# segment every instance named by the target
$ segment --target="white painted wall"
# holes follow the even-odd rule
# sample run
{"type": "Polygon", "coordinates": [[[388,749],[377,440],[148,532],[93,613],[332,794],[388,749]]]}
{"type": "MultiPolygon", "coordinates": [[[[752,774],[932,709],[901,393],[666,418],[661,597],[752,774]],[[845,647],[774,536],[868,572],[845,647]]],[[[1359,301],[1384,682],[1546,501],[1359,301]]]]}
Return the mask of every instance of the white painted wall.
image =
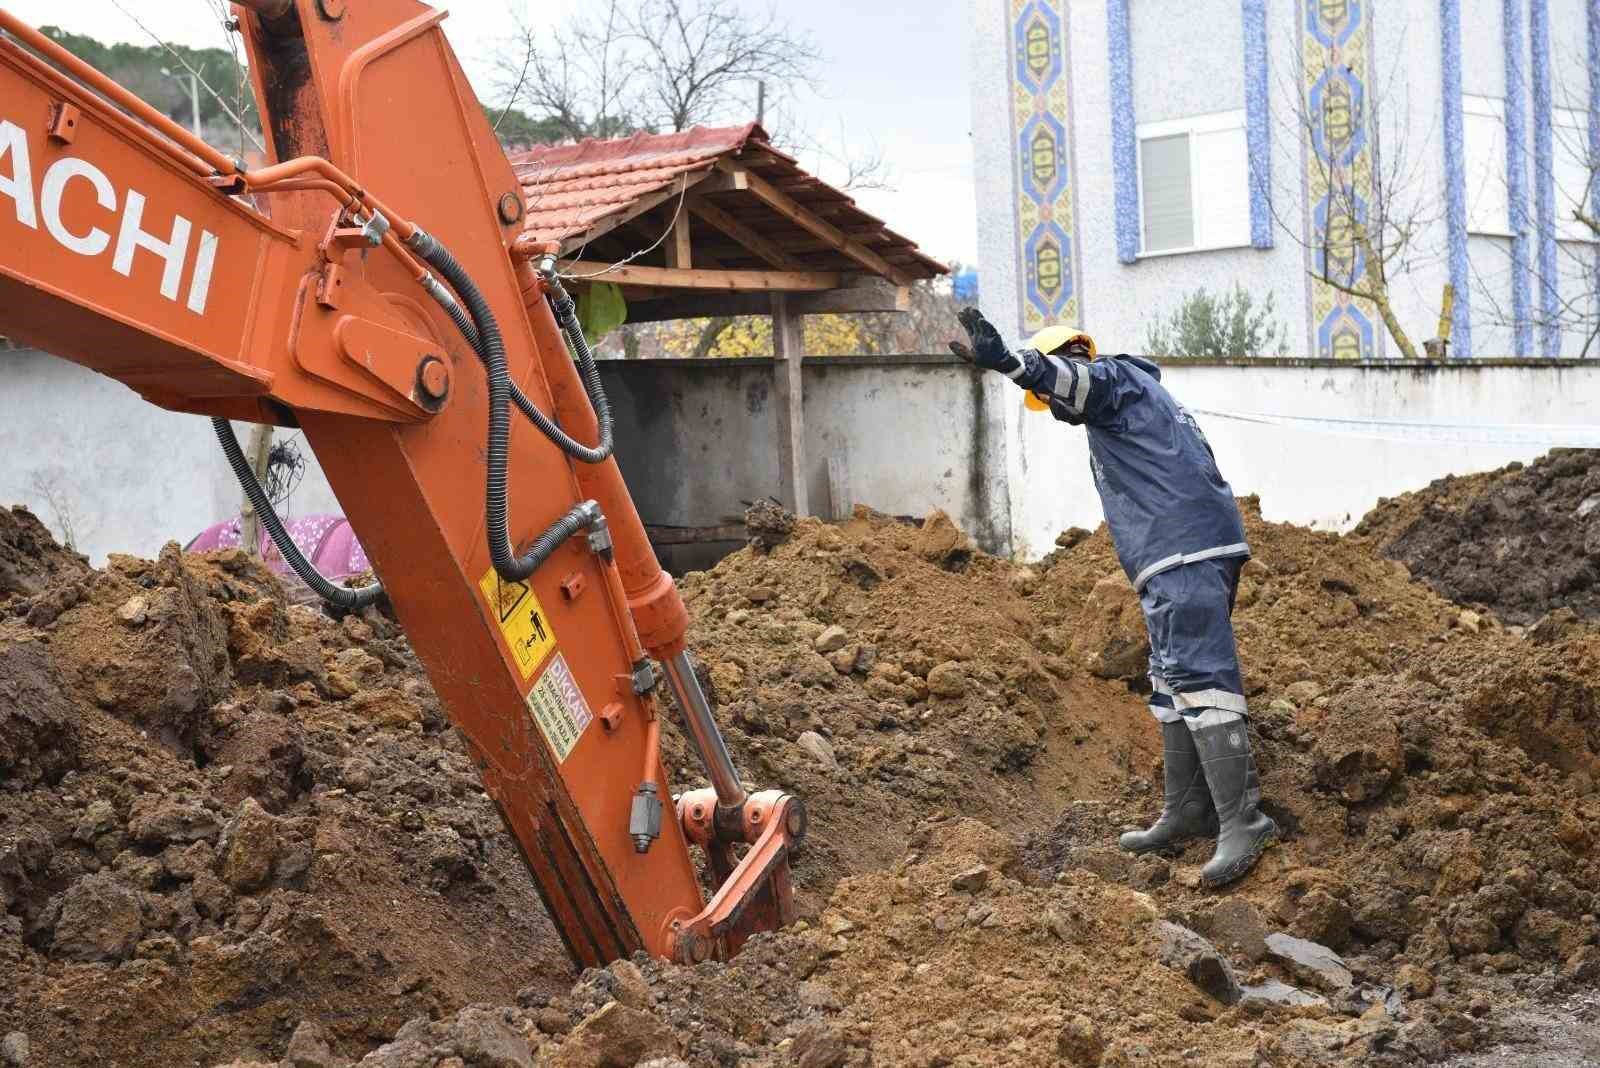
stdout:
{"type": "MultiPolygon", "coordinates": [[[[169,540],[185,543],[210,524],[238,514],[241,497],[206,418],[158,409],[119,383],[63,359],[32,350],[0,349],[0,505],[24,504],[62,537],[62,512],[72,521],[77,548],[99,565],[111,551],[153,556],[169,540]]],[[[287,516],[340,510],[307,446],[302,450],[312,466],[282,513],[287,516]]],[[[249,424],[236,425],[241,444],[248,439],[249,424]]]]}
{"type": "MultiPolygon", "coordinates": [[[[847,455],[855,499],[891,513],[920,514],[942,507],[991,545],[1030,558],[1046,553],[1066,526],[1096,526],[1102,519],[1082,431],[1023,408],[1020,392],[997,375],[975,376],[948,358],[807,360],[806,422],[813,497],[825,503],[827,455],[847,455]]],[[[25,350],[0,352],[0,504],[24,503],[55,528],[58,524],[41,487],[57,490],[77,529],[79,548],[98,562],[110,551],[152,555],[168,540],[186,541],[207,525],[237,513],[239,495],[205,419],[156,409],[124,387],[63,360],[25,350]]],[[[618,456],[647,523],[713,526],[742,511],[741,501],[775,491],[776,471],[771,435],[770,360],[606,362],[603,367],[618,420],[618,456]]],[[[1292,360],[1225,365],[1173,362],[1163,381],[1190,408],[1292,416],[1502,424],[1597,424],[1600,364],[1466,362],[1439,367],[1313,363],[1292,360]]],[[[1224,474],[1239,494],[1258,493],[1267,518],[1346,530],[1382,497],[1421,487],[1431,480],[1533,459],[1542,449],[1361,440],[1302,430],[1202,418],[1224,474]]],[[[340,510],[314,461],[287,514],[340,510]]]]}
{"type": "MultiPolygon", "coordinates": [[[[1006,334],[1019,330],[1022,320],[1013,162],[1010,85],[1006,76],[1010,51],[1008,19],[1000,17],[1000,5],[979,1],[973,4],[973,111],[971,125],[974,148],[976,209],[979,236],[980,300],[983,311],[1006,334]]],[[[1019,413],[1005,390],[1009,383],[984,382],[984,423],[994,429],[989,450],[989,461],[1002,473],[994,520],[998,544],[1011,544],[1020,499],[1010,497],[1008,487],[1023,484],[1024,459],[1018,447],[1019,413]]],[[[1072,142],[1071,153],[1077,155],[1078,143],[1072,142]]]]}
{"type": "MultiPolygon", "coordinates": [[[[1399,367],[1381,364],[1338,364],[1286,361],[1269,366],[1173,364],[1164,369],[1163,382],[1185,406],[1233,412],[1303,417],[1492,424],[1600,425],[1600,365],[1500,364],[1468,362],[1440,367],[1399,367]]],[[[1546,451],[1542,448],[1368,440],[1308,430],[1256,425],[1199,416],[1223,473],[1238,494],[1259,494],[1265,518],[1343,531],[1351,527],[1382,498],[1417,489],[1438,478],[1494,469],[1512,461],[1529,461],[1546,451]]],[[[1022,445],[1037,475],[1028,485],[1010,491],[1027,499],[1023,517],[1014,530],[1014,546],[1021,555],[1033,557],[1049,550],[1056,533],[1068,526],[1095,527],[1103,518],[1090,474],[1084,433],[1040,413],[1029,413],[1022,445]]]]}

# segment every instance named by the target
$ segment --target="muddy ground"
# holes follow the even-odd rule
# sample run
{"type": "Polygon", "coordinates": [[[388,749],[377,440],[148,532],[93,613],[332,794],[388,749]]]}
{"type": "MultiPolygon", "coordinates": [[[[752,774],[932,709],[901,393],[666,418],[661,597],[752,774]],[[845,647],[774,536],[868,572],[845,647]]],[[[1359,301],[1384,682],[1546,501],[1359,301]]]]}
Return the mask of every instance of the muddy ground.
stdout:
{"type": "MultiPolygon", "coordinates": [[[[119,559],[97,572],[60,550],[26,512],[0,513],[0,948],[13,980],[0,986],[0,1064],[346,1066],[726,1064],[1406,1065],[1480,1056],[1537,1032],[1528,1013],[1577,1013],[1600,978],[1594,830],[1600,814],[1600,631],[1575,620],[1517,622],[1445,599],[1377,550],[1376,524],[1350,539],[1267,522],[1244,501],[1252,546],[1235,615],[1268,807],[1286,834],[1248,879],[1219,893],[1197,888],[1207,846],[1134,861],[1111,844],[1159,808],[1158,737],[1143,704],[1144,640],[1136,602],[1103,532],[1065,531],[1049,558],[1025,568],[984,556],[941,515],[915,526],[865,512],[839,526],[805,519],[683,582],[701,662],[743,778],[805,796],[813,831],[795,866],[803,923],[757,940],[732,964],[680,968],[642,959],[573,978],[519,863],[400,633],[376,611],[339,621],[286,603],[276,581],[238,554],[119,559]]],[[[680,739],[665,740],[681,785],[699,785],[680,739]]]]}

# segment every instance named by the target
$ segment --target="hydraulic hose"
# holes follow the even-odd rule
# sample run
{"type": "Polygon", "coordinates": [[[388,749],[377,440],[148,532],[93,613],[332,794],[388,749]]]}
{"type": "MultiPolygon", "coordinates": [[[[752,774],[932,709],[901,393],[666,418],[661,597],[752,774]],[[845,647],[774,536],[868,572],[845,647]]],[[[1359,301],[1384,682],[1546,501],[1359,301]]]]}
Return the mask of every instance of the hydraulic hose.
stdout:
{"type": "MultiPolygon", "coordinates": [[[[610,458],[614,448],[613,423],[608,401],[601,382],[597,364],[577,319],[574,303],[557,282],[557,290],[548,299],[564,338],[578,365],[586,393],[596,414],[599,440],[595,446],[587,446],[569,436],[550,417],[531,402],[515,383],[509,383],[511,401],[540,431],[544,436],[568,455],[584,463],[599,464],[610,458]]],[[[423,285],[446,312],[466,339],[481,356],[478,332],[471,319],[448,291],[438,283],[425,281],[423,285]]]]}
{"type": "MultiPolygon", "coordinates": [[[[418,227],[406,243],[444,278],[459,296],[474,330],[461,329],[486,366],[489,389],[486,507],[488,549],[498,575],[511,582],[529,577],[562,544],[578,531],[590,528],[600,519],[600,508],[590,500],[574,506],[535,539],[528,552],[518,558],[513,551],[509,536],[507,473],[509,445],[509,405],[514,389],[507,369],[504,341],[496,318],[482,292],[447,248],[418,227]]],[[[538,426],[561,432],[530,402],[523,410],[538,426]]]]}
{"type": "Polygon", "coordinates": [[[602,463],[611,456],[613,449],[613,427],[611,413],[595,359],[576,315],[575,303],[557,280],[554,293],[548,298],[554,315],[572,353],[576,358],[586,393],[596,414],[599,441],[596,447],[589,448],[573,440],[551,424],[554,434],[544,428],[541,421],[548,422],[543,413],[533,408],[538,417],[533,420],[547,436],[571,456],[589,464],[602,463]]]}
{"type": "Polygon", "coordinates": [[[357,589],[336,585],[321,575],[299,550],[283,524],[245,456],[228,420],[220,417],[212,419],[213,428],[228,462],[257,515],[268,531],[271,539],[293,571],[317,594],[332,605],[349,610],[358,610],[376,602],[384,596],[384,589],[378,584],[357,589]]]}

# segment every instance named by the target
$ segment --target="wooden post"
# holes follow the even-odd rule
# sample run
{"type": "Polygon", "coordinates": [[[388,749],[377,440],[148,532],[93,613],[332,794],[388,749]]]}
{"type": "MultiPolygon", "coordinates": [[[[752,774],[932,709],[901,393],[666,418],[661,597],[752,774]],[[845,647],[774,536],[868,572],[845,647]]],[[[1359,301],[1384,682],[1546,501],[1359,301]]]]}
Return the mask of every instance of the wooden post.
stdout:
{"type": "Polygon", "coordinates": [[[684,204],[674,219],[671,238],[667,243],[665,250],[666,263],[669,268],[677,270],[689,270],[693,268],[692,255],[692,237],[690,227],[690,214],[688,206],[684,204]]]}
{"type": "MultiPolygon", "coordinates": [[[[246,457],[254,472],[258,482],[265,482],[273,434],[273,426],[258,423],[253,429],[246,452],[246,457]]],[[[241,547],[250,557],[259,558],[260,519],[247,496],[243,502],[241,513],[241,547]]]]}
{"type": "Polygon", "coordinates": [[[774,390],[776,403],[777,437],[781,499],[797,515],[810,515],[808,496],[802,385],[803,341],[802,316],[795,312],[787,295],[780,293],[772,296],[774,363],[774,390]]]}

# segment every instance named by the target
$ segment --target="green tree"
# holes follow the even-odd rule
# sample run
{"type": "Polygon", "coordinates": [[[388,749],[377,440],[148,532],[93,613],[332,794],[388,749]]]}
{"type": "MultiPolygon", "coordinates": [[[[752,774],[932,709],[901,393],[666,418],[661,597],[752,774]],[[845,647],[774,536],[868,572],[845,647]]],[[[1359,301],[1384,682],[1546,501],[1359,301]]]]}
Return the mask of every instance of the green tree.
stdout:
{"type": "Polygon", "coordinates": [[[484,110],[502,145],[509,150],[525,149],[536,145],[560,143],[567,133],[558,122],[550,118],[536,119],[518,108],[498,108],[485,105],[484,110]]]}
{"type": "Polygon", "coordinates": [[[1232,292],[1216,296],[1202,288],[1185,297],[1177,310],[1148,328],[1146,346],[1149,354],[1159,356],[1217,357],[1278,356],[1287,353],[1287,328],[1274,313],[1274,298],[1271,291],[1259,306],[1251,293],[1236,283],[1232,292]]]}
{"type": "Polygon", "coordinates": [[[71,33],[54,26],[42,26],[39,32],[125,87],[188,129],[193,123],[193,102],[189,73],[185,66],[196,72],[204,83],[199,86],[199,110],[203,136],[212,143],[231,151],[238,138],[236,121],[227,113],[229,108],[242,118],[252,133],[259,135],[259,121],[246,71],[234,53],[222,48],[194,48],[178,45],[105,44],[89,36],[71,33]]]}

